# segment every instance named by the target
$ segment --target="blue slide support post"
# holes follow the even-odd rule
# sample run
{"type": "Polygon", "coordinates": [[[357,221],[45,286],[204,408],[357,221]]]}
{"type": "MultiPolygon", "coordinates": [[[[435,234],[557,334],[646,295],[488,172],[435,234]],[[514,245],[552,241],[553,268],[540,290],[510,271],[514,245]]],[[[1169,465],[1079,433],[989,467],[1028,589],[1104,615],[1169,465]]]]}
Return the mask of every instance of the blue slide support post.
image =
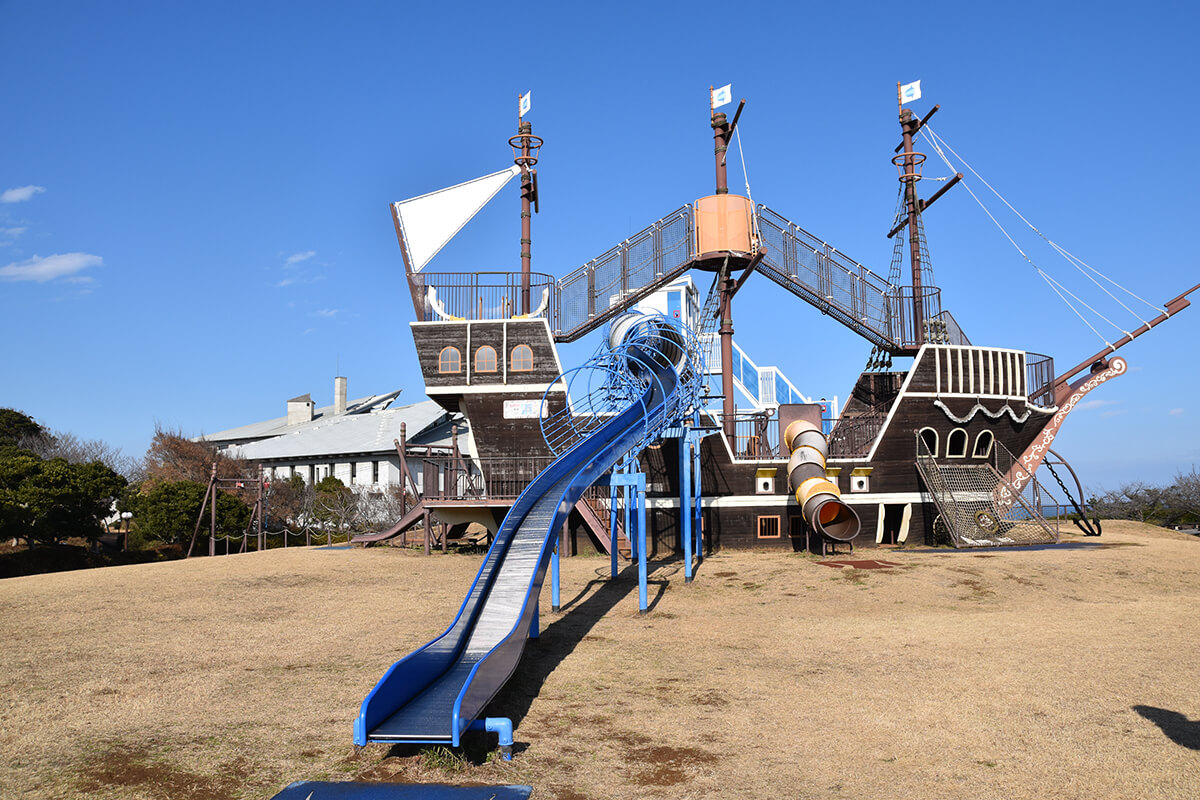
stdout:
{"type": "Polygon", "coordinates": [[[639,605],[639,613],[645,615],[648,611],[647,572],[647,557],[648,545],[647,536],[646,495],[646,474],[639,472],[636,476],[636,485],[630,488],[636,491],[637,513],[637,531],[636,536],[639,541],[638,555],[639,605]]]}
{"type": "Polygon", "coordinates": [[[552,571],[552,611],[556,613],[560,610],[560,557],[561,541],[553,550],[551,563],[552,571]]]}
{"type": "Polygon", "coordinates": [[[504,717],[488,717],[481,720],[476,720],[471,723],[468,730],[477,731],[481,730],[491,733],[497,733],[499,749],[503,760],[512,761],[513,733],[513,724],[510,718],[504,717]]]}
{"type": "Polygon", "coordinates": [[[681,529],[680,533],[684,554],[685,583],[691,583],[693,579],[692,536],[692,523],[691,488],[692,478],[691,439],[690,429],[686,429],[679,438],[680,518],[681,529]]]}
{"type": "Polygon", "coordinates": [[[616,578],[618,571],[618,553],[617,538],[618,522],[618,506],[617,501],[618,489],[616,484],[610,484],[609,492],[610,504],[610,578],[616,578]]]}
{"type": "MultiPolygon", "coordinates": [[[[702,494],[701,445],[702,437],[699,432],[693,429],[689,433],[689,439],[694,479],[694,503],[692,511],[693,518],[692,525],[695,537],[695,552],[698,564],[704,560],[703,539],[702,494]]],[[[695,421],[697,425],[699,421],[697,413],[695,421]]]]}

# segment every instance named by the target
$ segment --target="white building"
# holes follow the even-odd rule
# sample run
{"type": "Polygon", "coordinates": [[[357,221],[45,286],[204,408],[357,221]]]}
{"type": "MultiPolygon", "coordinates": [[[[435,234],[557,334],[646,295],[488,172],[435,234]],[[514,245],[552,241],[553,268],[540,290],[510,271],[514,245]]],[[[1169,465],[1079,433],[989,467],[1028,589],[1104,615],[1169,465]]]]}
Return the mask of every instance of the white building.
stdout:
{"type": "Polygon", "coordinates": [[[422,494],[426,480],[443,480],[441,466],[452,450],[456,430],[459,452],[470,458],[467,426],[461,415],[448,412],[431,399],[407,405],[395,405],[401,390],[346,401],[346,378],[335,378],[334,404],[316,409],[309,393],[287,401],[287,415],[196,438],[216,444],[223,454],[262,465],[269,477],[285,480],[296,474],[312,485],[331,474],[353,489],[381,489],[401,483],[400,459],[395,442],[401,438],[401,424],[405,425],[408,468],[422,494]],[[439,466],[432,472],[426,459],[437,459],[439,466]]]}

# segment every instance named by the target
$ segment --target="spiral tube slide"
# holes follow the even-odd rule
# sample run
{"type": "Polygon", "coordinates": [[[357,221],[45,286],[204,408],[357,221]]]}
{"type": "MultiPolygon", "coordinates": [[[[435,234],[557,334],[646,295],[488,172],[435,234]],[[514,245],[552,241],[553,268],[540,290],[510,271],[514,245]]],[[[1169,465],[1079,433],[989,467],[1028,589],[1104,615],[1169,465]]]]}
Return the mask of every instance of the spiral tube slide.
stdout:
{"type": "MultiPolygon", "coordinates": [[[[442,635],[392,665],[363,701],[354,726],[354,742],[420,742],[459,745],[461,737],[514,672],[537,614],[537,602],[557,536],[565,519],[586,489],[630,452],[644,446],[694,405],[698,382],[677,371],[681,349],[690,349],[687,338],[665,318],[647,317],[631,324],[619,344],[606,350],[604,371],[613,380],[602,383],[594,408],[605,409],[591,425],[566,425],[569,436],[560,441],[559,455],[521,494],[505,519],[456,618],[442,635]]],[[[503,720],[489,718],[486,723],[498,728],[503,720]]]]}
{"type": "Polygon", "coordinates": [[[838,541],[848,541],[858,536],[861,526],[857,513],[842,501],[839,488],[826,477],[827,439],[817,427],[810,422],[798,420],[788,425],[784,433],[784,442],[791,452],[788,465],[789,483],[801,508],[803,517],[812,530],[838,541]]]}

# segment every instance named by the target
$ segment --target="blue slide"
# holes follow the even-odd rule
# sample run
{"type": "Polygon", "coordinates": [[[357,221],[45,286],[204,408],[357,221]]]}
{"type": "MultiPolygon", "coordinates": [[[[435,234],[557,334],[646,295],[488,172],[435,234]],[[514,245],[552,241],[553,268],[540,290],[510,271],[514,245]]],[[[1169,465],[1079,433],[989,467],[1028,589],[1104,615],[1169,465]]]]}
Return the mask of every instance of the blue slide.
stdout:
{"type": "Polygon", "coordinates": [[[639,387],[634,400],[563,453],[526,488],[508,513],[455,620],[444,633],[391,666],[363,701],[353,730],[356,745],[378,742],[441,743],[459,746],[460,738],[516,670],[530,629],[556,537],[571,510],[584,491],[628,453],[644,445],[666,425],[678,420],[682,396],[691,393],[700,370],[680,368],[688,359],[686,340],[662,318],[644,317],[622,327],[623,341],[620,362],[639,387]]]}

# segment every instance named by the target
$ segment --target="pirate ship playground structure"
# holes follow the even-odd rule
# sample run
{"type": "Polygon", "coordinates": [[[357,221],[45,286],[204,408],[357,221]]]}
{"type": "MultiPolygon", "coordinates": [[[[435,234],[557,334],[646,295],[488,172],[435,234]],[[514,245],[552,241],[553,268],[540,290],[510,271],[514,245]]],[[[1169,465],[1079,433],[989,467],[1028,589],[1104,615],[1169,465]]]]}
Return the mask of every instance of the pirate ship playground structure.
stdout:
{"type": "MultiPolygon", "coordinates": [[[[392,211],[415,315],[411,328],[428,396],[469,420],[470,455],[428,469],[450,477],[425,490],[419,505],[396,526],[362,541],[389,539],[432,515],[453,530],[478,520],[494,532],[519,493],[552,460],[554,445],[543,437],[543,419],[565,414],[583,419],[582,398],[569,391],[555,345],[578,340],[635,309],[660,311],[694,335],[707,362],[708,381],[691,417],[618,467],[618,474],[642,475],[651,551],[680,553],[693,540],[701,550],[731,545],[825,549],[842,541],[855,545],[949,542],[957,547],[1057,542],[1059,521],[1041,515],[1046,506],[1069,507],[1086,533],[1100,532],[1084,515],[1079,480],[1051,446],[1066,417],[1088,392],[1127,370],[1116,349],[1189,305],[1186,291],[1135,331],[1058,375],[1052,358],[1021,349],[974,345],[942,304],[930,268],[921,215],[963,177],[959,172],[926,200],[917,194],[925,157],[913,145],[938,107],[921,118],[900,105],[901,142],[894,158],[901,189],[892,268],[886,280],[763,204],[729,192],[725,160],[745,101],[731,119],[712,109],[716,193],[682,206],[562,278],[531,272],[531,219],[538,206],[537,163],[542,140],[525,121],[511,139],[513,168],[393,205],[392,211]],[[872,355],[842,408],[808,400],[775,368],[758,368],[733,341],[733,298],[757,272],[868,341],[872,355]],[[431,271],[423,268],[452,235],[514,176],[521,186],[521,271],[512,273],[431,271]],[[804,515],[804,504],[815,496],[835,498],[854,520],[828,525],[804,515]],[[820,433],[794,449],[786,433],[800,421],[820,433]],[[1048,487],[1036,477],[1044,464],[1053,478],[1058,486],[1048,487]],[[892,369],[893,359],[913,359],[907,369],[892,369]],[[686,529],[695,518],[703,539],[686,529]],[[696,289],[711,275],[706,297],[696,289]],[[900,284],[903,259],[910,281],[900,284]]],[[[586,492],[561,534],[566,553],[588,546],[629,550],[618,491],[599,485],[586,492]]]]}
{"type": "MultiPolygon", "coordinates": [[[[361,704],[354,742],[459,742],[469,729],[500,734],[500,746],[510,754],[512,722],[479,716],[515,670],[526,640],[538,635],[538,598],[548,571],[557,611],[559,555],[592,546],[609,554],[614,577],[621,557],[637,561],[642,612],[646,611],[647,554],[680,555],[689,582],[699,557],[723,546],[828,550],[831,546],[952,543],[955,547],[1048,544],[1059,540],[1058,518],[1043,517],[1046,505],[1072,504],[1083,532],[1098,536],[1098,523],[1087,521],[1074,473],[1051,447],[1065,419],[1089,392],[1128,370],[1117,349],[1190,305],[1185,291],[1159,314],[1061,374],[1048,355],[971,343],[933,286],[921,214],[964,177],[960,172],[923,200],[917,192],[925,156],[913,147],[937,106],[921,118],[899,104],[902,140],[893,159],[900,185],[892,268],[886,280],[766,206],[729,192],[725,160],[745,101],[731,119],[711,106],[716,193],[686,204],[560,279],[531,271],[531,220],[538,207],[537,160],[542,141],[526,120],[511,139],[514,167],[391,206],[416,320],[410,323],[427,395],[468,421],[468,447],[447,464],[430,463],[418,503],[391,529],[360,538],[365,544],[396,537],[424,519],[425,544],[446,547],[448,531],[483,522],[494,538],[474,583],[450,629],[392,666],[361,704]],[[778,368],[759,368],[733,341],[734,297],[755,274],[773,282],[843,325],[872,345],[867,370],[860,374],[842,408],[802,395],[778,368]],[[521,182],[521,271],[512,273],[434,272],[424,268],[443,245],[512,178],[521,182]],[[604,328],[598,353],[584,365],[563,371],[556,346],[604,328]],[[431,540],[432,517],[444,522],[440,542],[431,540]],[[1047,465],[1058,489],[1036,478],[1047,465]],[[893,368],[893,359],[912,359],[905,369],[893,368]]],[[[403,457],[403,481],[416,490],[403,457]]]]}

